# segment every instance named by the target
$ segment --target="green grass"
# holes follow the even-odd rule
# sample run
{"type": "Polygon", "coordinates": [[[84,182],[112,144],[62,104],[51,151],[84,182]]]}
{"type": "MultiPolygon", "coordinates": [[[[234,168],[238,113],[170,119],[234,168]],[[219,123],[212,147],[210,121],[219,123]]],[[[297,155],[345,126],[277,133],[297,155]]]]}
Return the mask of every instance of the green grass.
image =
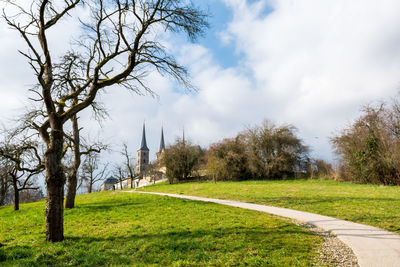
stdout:
{"type": "Polygon", "coordinates": [[[400,233],[400,187],[392,186],[365,185],[342,182],[315,180],[288,180],[286,181],[254,181],[236,182],[200,183],[193,183],[172,185],[162,184],[148,187],[143,190],[152,191],[174,193],[217,198],[243,201],[247,202],[264,204],[306,211],[370,225],[400,233]]]}
{"type": "Polygon", "coordinates": [[[104,192],[78,196],[76,209],[65,211],[65,242],[53,243],[44,243],[44,202],[40,202],[21,205],[21,210],[15,213],[11,207],[0,208],[0,243],[5,244],[0,250],[0,266],[97,266],[101,265],[140,266],[303,266],[310,266],[317,261],[317,251],[323,239],[289,222],[278,219],[262,213],[214,204],[150,195],[119,192],[104,192]]]}

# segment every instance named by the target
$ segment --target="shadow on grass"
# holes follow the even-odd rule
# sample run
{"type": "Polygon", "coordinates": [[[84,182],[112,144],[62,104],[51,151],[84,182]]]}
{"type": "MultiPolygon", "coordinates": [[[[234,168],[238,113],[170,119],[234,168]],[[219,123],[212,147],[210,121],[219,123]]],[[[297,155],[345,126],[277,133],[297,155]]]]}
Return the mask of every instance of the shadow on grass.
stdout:
{"type": "MultiPolygon", "coordinates": [[[[312,251],[314,242],[303,242],[309,239],[313,234],[294,227],[290,225],[284,225],[279,227],[271,228],[256,227],[252,228],[242,227],[218,228],[207,230],[181,230],[153,233],[135,233],[123,236],[97,237],[66,236],[65,242],[53,244],[44,244],[40,247],[24,246],[7,246],[0,248],[0,265],[29,265],[33,266],[50,265],[90,265],[149,265],[154,264],[169,265],[181,261],[187,261],[195,264],[200,263],[205,264],[217,261],[225,257],[227,261],[230,254],[238,256],[247,257],[248,251],[256,250],[266,257],[275,251],[283,250],[290,255],[312,251]]],[[[240,258],[236,259],[240,263],[242,259],[240,258]]]]}
{"type": "Polygon", "coordinates": [[[334,203],[341,202],[346,203],[350,201],[352,202],[355,201],[368,201],[376,203],[378,201],[383,201],[390,202],[392,206],[396,201],[400,206],[400,199],[396,198],[381,198],[369,197],[371,198],[365,197],[329,197],[323,196],[310,198],[306,197],[290,197],[284,196],[286,197],[261,197],[251,202],[257,201],[257,204],[261,202],[270,204],[273,203],[298,203],[307,204],[330,203],[334,203]]]}

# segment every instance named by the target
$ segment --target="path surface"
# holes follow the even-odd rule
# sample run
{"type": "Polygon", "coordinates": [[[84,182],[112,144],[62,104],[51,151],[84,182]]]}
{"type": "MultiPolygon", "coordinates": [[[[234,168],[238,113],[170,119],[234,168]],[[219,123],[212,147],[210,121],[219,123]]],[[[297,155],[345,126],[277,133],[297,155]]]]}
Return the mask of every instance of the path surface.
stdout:
{"type": "Polygon", "coordinates": [[[293,219],[310,224],[311,224],[333,233],[341,240],[352,249],[358,260],[360,267],[400,267],[400,235],[374,227],[338,219],[330,217],[311,213],[276,207],[235,201],[182,195],[162,193],[133,191],[128,191],[131,192],[152,194],[200,201],[211,202],[230,206],[259,211],[293,219]]]}

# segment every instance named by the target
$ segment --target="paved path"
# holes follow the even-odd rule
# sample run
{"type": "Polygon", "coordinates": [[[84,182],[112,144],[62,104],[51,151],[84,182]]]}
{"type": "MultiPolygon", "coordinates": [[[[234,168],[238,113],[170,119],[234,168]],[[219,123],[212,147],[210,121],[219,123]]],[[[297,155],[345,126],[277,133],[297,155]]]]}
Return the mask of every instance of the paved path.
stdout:
{"type": "Polygon", "coordinates": [[[233,201],[182,195],[162,193],[131,191],[130,192],[144,193],[160,195],[186,199],[200,201],[210,202],[237,207],[265,212],[272,214],[297,220],[303,222],[311,224],[333,233],[341,240],[352,249],[358,260],[360,267],[400,267],[400,235],[374,227],[351,222],[317,214],[270,206],[233,201]]]}

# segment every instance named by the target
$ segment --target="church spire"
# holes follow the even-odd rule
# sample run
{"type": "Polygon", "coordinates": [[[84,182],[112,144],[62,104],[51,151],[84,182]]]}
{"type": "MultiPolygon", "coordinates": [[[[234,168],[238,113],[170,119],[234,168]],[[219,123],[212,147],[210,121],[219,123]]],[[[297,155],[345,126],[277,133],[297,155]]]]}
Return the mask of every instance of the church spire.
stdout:
{"type": "Polygon", "coordinates": [[[160,154],[164,149],[165,151],[165,144],[164,139],[163,126],[161,130],[161,135],[160,146],[159,150],[160,154]]]}
{"type": "Polygon", "coordinates": [[[145,123],[143,123],[143,129],[142,138],[140,150],[145,150],[149,151],[148,147],[147,146],[146,138],[145,129],[145,123]]]}

